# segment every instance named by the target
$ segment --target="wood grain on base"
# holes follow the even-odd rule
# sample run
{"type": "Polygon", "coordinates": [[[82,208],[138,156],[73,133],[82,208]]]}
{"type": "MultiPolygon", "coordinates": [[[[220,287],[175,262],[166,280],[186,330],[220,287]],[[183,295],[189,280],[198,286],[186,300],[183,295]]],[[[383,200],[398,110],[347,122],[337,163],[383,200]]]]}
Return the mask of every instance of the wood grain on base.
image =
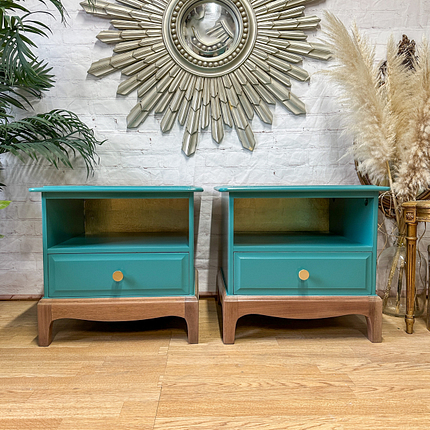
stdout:
{"type": "Polygon", "coordinates": [[[52,325],[55,320],[68,318],[91,321],[135,321],[170,316],[183,317],[187,323],[189,343],[198,343],[198,299],[195,295],[189,297],[131,298],[109,298],[87,299],[41,299],[38,304],[38,318],[39,346],[49,346],[52,340],[52,325]]]}
{"type": "Polygon", "coordinates": [[[237,320],[243,316],[253,314],[263,315],[283,318],[304,319],[316,319],[356,314],[365,316],[367,321],[368,337],[371,342],[382,342],[382,299],[376,296],[261,296],[227,295],[222,275],[219,271],[217,281],[217,286],[222,307],[223,335],[223,341],[227,344],[234,343],[237,320]]]}

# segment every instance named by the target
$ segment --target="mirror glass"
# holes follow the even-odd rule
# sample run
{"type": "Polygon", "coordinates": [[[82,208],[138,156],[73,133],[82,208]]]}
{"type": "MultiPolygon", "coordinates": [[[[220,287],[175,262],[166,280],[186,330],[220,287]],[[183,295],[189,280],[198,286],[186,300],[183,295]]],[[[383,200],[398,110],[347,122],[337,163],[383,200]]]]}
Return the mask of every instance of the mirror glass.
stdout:
{"type": "Polygon", "coordinates": [[[211,58],[219,56],[235,48],[237,44],[238,34],[238,28],[237,21],[232,10],[226,6],[212,1],[199,3],[192,7],[184,14],[182,22],[182,34],[186,46],[196,55],[203,58],[211,58]]]}

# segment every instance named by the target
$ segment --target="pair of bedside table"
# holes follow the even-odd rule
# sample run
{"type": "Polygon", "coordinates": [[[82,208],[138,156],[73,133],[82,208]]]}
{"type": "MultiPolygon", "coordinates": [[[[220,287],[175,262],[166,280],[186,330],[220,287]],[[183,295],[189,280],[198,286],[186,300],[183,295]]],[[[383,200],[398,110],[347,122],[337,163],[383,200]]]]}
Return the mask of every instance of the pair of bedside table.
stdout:
{"type": "MultiPolygon", "coordinates": [[[[194,265],[194,193],[204,191],[198,187],[126,187],[69,186],[33,188],[29,191],[42,193],[44,296],[38,304],[38,330],[40,347],[51,344],[53,320],[65,318],[101,321],[127,321],[172,316],[184,318],[187,324],[189,343],[198,343],[198,283],[194,265]]],[[[296,187],[251,186],[247,187],[216,187],[222,194],[222,217],[223,223],[222,262],[217,284],[223,312],[223,343],[233,343],[237,319],[246,314],[258,314],[290,318],[320,318],[352,314],[365,314],[368,325],[368,337],[373,342],[381,342],[382,303],[375,290],[378,195],[386,188],[367,186],[306,186],[296,187]]]]}

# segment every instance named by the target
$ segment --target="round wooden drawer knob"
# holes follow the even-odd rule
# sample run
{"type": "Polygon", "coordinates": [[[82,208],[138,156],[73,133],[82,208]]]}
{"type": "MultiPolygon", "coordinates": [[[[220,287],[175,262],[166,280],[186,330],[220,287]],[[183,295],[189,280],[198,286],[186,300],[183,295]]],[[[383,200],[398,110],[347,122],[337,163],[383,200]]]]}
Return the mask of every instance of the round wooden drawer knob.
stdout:
{"type": "Polygon", "coordinates": [[[112,276],[113,280],[117,282],[121,282],[119,281],[123,280],[124,275],[123,274],[121,271],[115,271],[112,276]]]}
{"type": "Polygon", "coordinates": [[[303,269],[304,270],[300,270],[298,276],[299,274],[299,278],[303,281],[307,280],[308,279],[310,275],[308,271],[303,269]]]}

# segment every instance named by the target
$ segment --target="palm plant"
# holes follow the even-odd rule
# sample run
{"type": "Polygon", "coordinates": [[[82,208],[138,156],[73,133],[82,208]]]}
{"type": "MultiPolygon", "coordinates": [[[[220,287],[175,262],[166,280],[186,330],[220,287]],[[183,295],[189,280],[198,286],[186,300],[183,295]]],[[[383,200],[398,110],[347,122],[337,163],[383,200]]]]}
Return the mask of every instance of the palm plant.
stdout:
{"type": "MultiPolygon", "coordinates": [[[[61,164],[73,168],[72,159],[79,154],[84,160],[88,173],[92,170],[96,161],[96,147],[103,143],[95,138],[93,131],[72,112],[64,110],[54,110],[47,113],[38,114],[19,120],[14,120],[14,114],[19,110],[32,110],[31,100],[40,97],[54,85],[54,77],[47,63],[37,57],[33,51],[36,45],[31,36],[49,36],[50,28],[41,21],[33,19],[35,14],[51,14],[45,11],[31,11],[24,6],[24,1],[0,0],[0,154],[10,153],[24,161],[25,155],[33,159],[44,158],[58,168],[61,164]]],[[[57,9],[62,21],[65,21],[66,12],[60,0],[47,0],[57,9]]],[[[38,0],[44,4],[44,0],[38,0]]]]}

